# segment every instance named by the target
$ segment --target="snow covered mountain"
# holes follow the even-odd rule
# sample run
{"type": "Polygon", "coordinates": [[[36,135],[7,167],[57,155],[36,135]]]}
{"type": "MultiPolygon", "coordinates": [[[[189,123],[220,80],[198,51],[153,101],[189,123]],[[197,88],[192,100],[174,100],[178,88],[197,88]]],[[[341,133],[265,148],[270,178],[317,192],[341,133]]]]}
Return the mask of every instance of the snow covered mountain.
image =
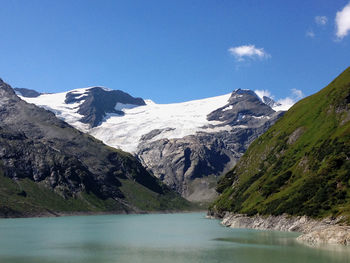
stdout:
{"type": "MultiPolygon", "coordinates": [[[[23,89],[16,89],[19,96],[26,101],[54,112],[56,116],[84,132],[87,132],[111,146],[128,152],[135,153],[142,137],[152,131],[157,130],[157,135],[152,137],[152,140],[180,138],[200,132],[213,132],[232,128],[219,125],[221,120],[208,120],[207,115],[219,108],[227,104],[231,94],[180,103],[166,104],[157,104],[150,100],[143,100],[139,98],[133,98],[128,94],[118,90],[110,90],[100,87],[89,87],[60,93],[44,94],[38,93],[37,97],[26,91],[36,91],[23,89]]],[[[269,106],[281,106],[269,98],[265,96],[261,100],[269,106]]],[[[239,89],[235,92],[242,93],[249,91],[239,89]]],[[[252,90],[248,92],[255,94],[252,90]]]]}
{"type": "Polygon", "coordinates": [[[40,94],[36,96],[27,96],[25,90],[17,91],[21,98],[53,112],[58,117],[84,132],[88,133],[101,140],[108,145],[136,154],[144,165],[159,178],[190,200],[203,200],[210,199],[216,194],[211,183],[229,167],[236,162],[252,141],[266,130],[282,113],[274,111],[282,106],[267,97],[260,98],[254,91],[237,89],[231,94],[180,103],[166,104],[157,104],[152,101],[133,97],[128,94],[118,90],[110,90],[100,87],[91,87],[61,93],[49,94],[40,94]]]}

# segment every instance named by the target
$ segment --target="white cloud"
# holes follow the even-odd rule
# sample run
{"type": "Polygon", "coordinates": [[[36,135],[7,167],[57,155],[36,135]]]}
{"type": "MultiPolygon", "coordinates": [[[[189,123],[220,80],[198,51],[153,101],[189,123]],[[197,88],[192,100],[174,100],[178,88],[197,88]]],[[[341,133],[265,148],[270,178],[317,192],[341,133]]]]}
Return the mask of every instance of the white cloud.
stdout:
{"type": "Polygon", "coordinates": [[[336,15],[335,21],[337,30],[336,35],[339,39],[342,39],[349,33],[350,29],[350,1],[342,10],[337,12],[336,15]]]}
{"type": "Polygon", "coordinates": [[[228,49],[229,53],[234,56],[235,56],[238,61],[243,61],[247,58],[253,59],[256,58],[261,58],[261,59],[265,58],[269,58],[270,56],[269,54],[265,52],[263,48],[256,48],[255,45],[241,45],[243,46],[232,47],[228,49]]]}
{"type": "Polygon", "coordinates": [[[280,110],[287,110],[297,102],[305,96],[301,90],[293,88],[292,90],[291,88],[291,95],[285,98],[279,99],[280,100],[276,101],[282,105],[273,109],[277,111],[280,110]]]}
{"type": "MultiPolygon", "coordinates": [[[[294,105],[294,104],[305,96],[301,90],[293,88],[293,89],[289,90],[291,91],[291,94],[288,96],[284,98],[281,98],[276,101],[279,105],[272,108],[276,111],[285,111],[287,110],[294,105]]],[[[266,96],[270,98],[273,99],[275,98],[269,90],[255,90],[255,92],[262,100],[263,96],[266,96]]]]}
{"type": "Polygon", "coordinates": [[[285,111],[287,110],[294,105],[296,101],[289,97],[285,97],[287,98],[280,99],[276,102],[280,105],[276,107],[273,109],[276,111],[281,111],[281,110],[285,111]]]}
{"type": "Polygon", "coordinates": [[[325,16],[316,16],[315,19],[315,23],[322,26],[326,25],[328,21],[328,18],[325,16]]]}
{"type": "Polygon", "coordinates": [[[300,90],[294,88],[291,90],[294,97],[294,98],[298,100],[299,99],[303,98],[304,96],[303,92],[300,90]]]}
{"type": "Polygon", "coordinates": [[[306,36],[312,38],[313,38],[315,37],[315,33],[311,30],[310,30],[306,32],[306,36]]]}
{"type": "Polygon", "coordinates": [[[258,97],[262,99],[264,96],[271,98],[273,98],[273,97],[270,91],[266,90],[257,90],[253,91],[258,95],[258,97]]]}

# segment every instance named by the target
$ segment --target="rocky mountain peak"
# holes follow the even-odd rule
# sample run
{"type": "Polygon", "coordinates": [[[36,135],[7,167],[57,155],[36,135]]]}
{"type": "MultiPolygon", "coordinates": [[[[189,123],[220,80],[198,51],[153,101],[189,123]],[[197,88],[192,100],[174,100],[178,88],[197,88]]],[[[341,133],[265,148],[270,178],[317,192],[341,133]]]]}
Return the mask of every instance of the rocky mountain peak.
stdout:
{"type": "Polygon", "coordinates": [[[234,101],[241,100],[245,100],[249,98],[252,99],[259,99],[259,98],[254,91],[246,89],[237,89],[233,91],[231,95],[230,100],[236,100],[234,101]]]}
{"type": "Polygon", "coordinates": [[[42,93],[36,91],[32,89],[20,88],[14,88],[15,92],[21,96],[29,98],[35,98],[41,95],[42,93]]]}
{"type": "Polygon", "coordinates": [[[2,95],[5,95],[5,93],[8,95],[15,95],[15,94],[12,88],[1,79],[0,80],[0,90],[2,93],[2,95]]]}
{"type": "Polygon", "coordinates": [[[89,124],[91,127],[95,127],[99,125],[107,113],[113,113],[121,115],[124,115],[124,112],[117,108],[118,104],[124,104],[138,106],[145,105],[144,99],[140,98],[135,98],[128,94],[120,90],[108,90],[104,88],[100,87],[94,87],[92,88],[86,89],[82,92],[79,90],[75,90],[67,93],[66,96],[65,103],[69,104],[72,103],[80,103],[78,113],[84,116],[81,120],[81,122],[89,124]]]}
{"type": "Polygon", "coordinates": [[[222,122],[223,126],[228,124],[233,125],[239,125],[246,124],[249,122],[255,122],[260,118],[268,118],[276,112],[270,107],[266,104],[258,97],[254,91],[238,89],[233,91],[229,100],[226,105],[212,112],[207,116],[208,120],[213,121],[213,120],[222,122]]]}
{"type": "Polygon", "coordinates": [[[279,103],[275,101],[271,98],[266,96],[263,96],[262,100],[264,103],[272,108],[279,106],[281,106],[281,103],[279,103]]]}
{"type": "Polygon", "coordinates": [[[156,129],[142,138],[143,139],[138,148],[137,156],[142,162],[148,168],[158,177],[188,200],[197,201],[209,200],[215,197],[214,188],[210,185],[216,181],[218,177],[226,172],[228,167],[233,166],[238,159],[245,151],[251,142],[269,128],[277,119],[283,115],[283,112],[276,112],[269,106],[264,103],[254,91],[238,89],[234,91],[224,105],[208,114],[207,121],[218,121],[209,124],[210,129],[204,130],[193,135],[186,136],[182,138],[164,139],[154,140],[153,138],[165,130],[156,129]]]}
{"type": "Polygon", "coordinates": [[[0,80],[0,111],[2,107],[6,107],[7,104],[15,102],[19,100],[20,100],[16,95],[12,88],[1,79],[0,80]]]}

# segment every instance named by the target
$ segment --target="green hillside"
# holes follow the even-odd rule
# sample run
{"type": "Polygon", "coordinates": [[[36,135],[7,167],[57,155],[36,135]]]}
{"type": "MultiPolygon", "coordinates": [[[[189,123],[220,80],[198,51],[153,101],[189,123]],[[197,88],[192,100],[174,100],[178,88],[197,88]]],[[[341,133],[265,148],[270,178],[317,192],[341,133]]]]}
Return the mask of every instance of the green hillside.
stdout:
{"type": "Polygon", "coordinates": [[[0,217],[16,217],[44,215],[58,213],[93,212],[112,212],[116,213],[127,212],[167,211],[183,209],[187,211],[195,207],[182,198],[177,194],[165,188],[165,194],[158,194],[139,184],[128,180],[123,180],[121,189],[126,196],[124,204],[110,198],[102,199],[92,193],[84,192],[79,193],[73,197],[65,197],[53,191],[43,182],[37,183],[27,178],[16,181],[4,176],[0,169],[0,217]]]}
{"type": "Polygon", "coordinates": [[[229,211],[251,215],[258,213],[277,215],[285,213],[292,215],[306,215],[319,218],[329,216],[350,215],[350,67],[325,88],[317,93],[298,102],[278,121],[264,134],[254,141],[235,167],[220,180],[216,190],[221,193],[217,200],[211,205],[210,210],[220,215],[225,211],[229,211]]]}

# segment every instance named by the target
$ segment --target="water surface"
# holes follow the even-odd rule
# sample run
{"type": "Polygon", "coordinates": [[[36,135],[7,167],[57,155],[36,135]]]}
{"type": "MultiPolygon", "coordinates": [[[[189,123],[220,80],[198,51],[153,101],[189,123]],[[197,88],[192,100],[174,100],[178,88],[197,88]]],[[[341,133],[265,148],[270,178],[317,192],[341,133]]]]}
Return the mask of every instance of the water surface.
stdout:
{"type": "Polygon", "coordinates": [[[154,263],[163,262],[189,263],[194,262],[219,262],[248,263],[264,262],[273,263],[305,262],[312,263],[343,263],[350,262],[350,249],[339,246],[332,246],[317,248],[311,248],[295,241],[296,233],[290,233],[274,231],[263,231],[226,228],[220,225],[219,221],[206,219],[204,214],[200,213],[182,214],[123,215],[61,217],[57,218],[5,219],[0,219],[0,262],[13,263],[75,263],[79,262],[94,263],[150,262],[154,263]]]}

